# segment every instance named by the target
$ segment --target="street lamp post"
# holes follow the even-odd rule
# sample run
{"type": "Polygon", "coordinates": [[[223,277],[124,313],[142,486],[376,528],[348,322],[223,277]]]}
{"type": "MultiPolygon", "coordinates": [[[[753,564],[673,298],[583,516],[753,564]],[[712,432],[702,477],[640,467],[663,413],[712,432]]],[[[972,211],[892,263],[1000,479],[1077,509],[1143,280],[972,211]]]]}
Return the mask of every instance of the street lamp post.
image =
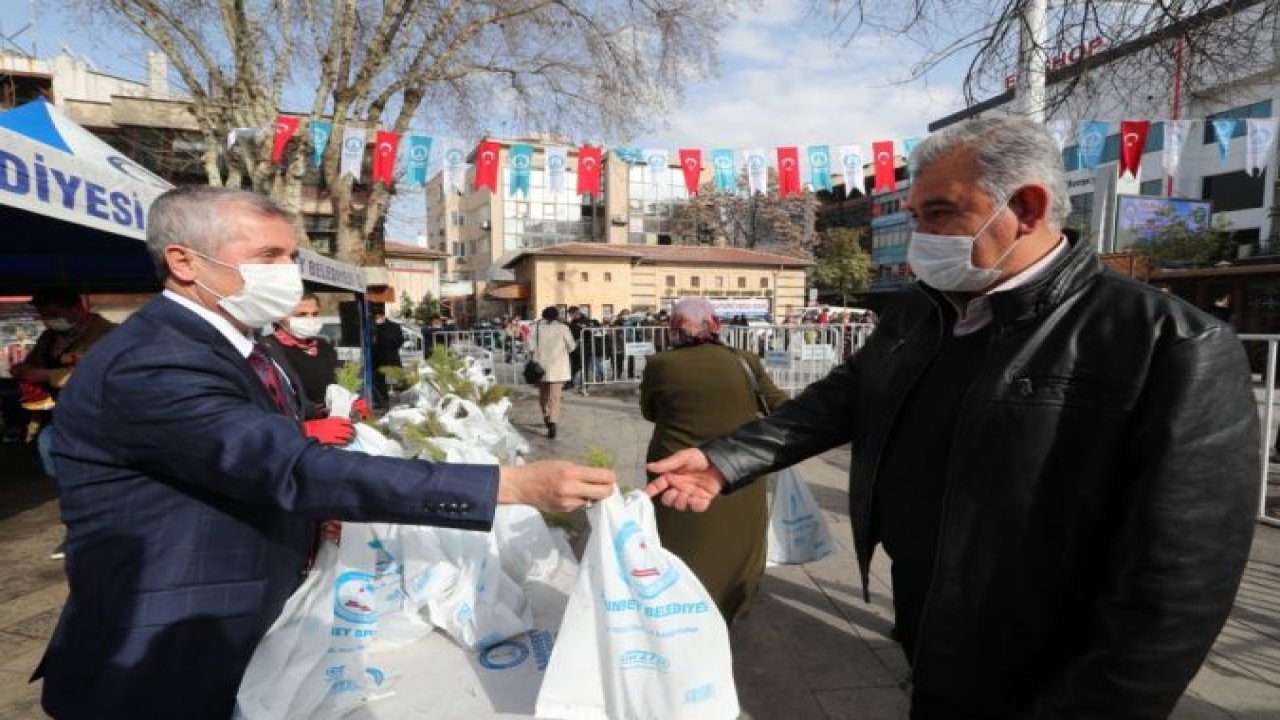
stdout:
{"type": "Polygon", "coordinates": [[[1019,112],[1031,119],[1040,122],[1045,121],[1047,56],[1047,16],[1048,0],[1024,0],[1020,8],[1020,22],[1017,97],[1019,112]]]}

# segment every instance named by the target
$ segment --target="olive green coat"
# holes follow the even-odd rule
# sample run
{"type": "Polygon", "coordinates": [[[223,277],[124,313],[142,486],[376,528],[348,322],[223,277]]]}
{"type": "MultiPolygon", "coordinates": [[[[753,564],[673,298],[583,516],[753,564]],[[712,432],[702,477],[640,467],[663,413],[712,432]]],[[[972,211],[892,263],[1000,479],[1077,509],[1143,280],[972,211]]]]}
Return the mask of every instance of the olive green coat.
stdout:
{"type": "MultiPolygon", "coordinates": [[[[756,377],[760,392],[771,411],[788,399],[771,381],[757,356],[714,344],[683,347],[649,357],[641,384],[641,407],[643,416],[656,424],[647,454],[650,462],[732,431],[759,416],[757,400],[745,371],[735,355],[746,360],[756,377]]],[[[706,513],[680,512],[655,504],[656,518],[662,545],[681,558],[700,579],[727,620],[743,615],[751,608],[765,564],[768,513],[766,483],[758,481],[733,494],[716,499],[706,513]]]]}

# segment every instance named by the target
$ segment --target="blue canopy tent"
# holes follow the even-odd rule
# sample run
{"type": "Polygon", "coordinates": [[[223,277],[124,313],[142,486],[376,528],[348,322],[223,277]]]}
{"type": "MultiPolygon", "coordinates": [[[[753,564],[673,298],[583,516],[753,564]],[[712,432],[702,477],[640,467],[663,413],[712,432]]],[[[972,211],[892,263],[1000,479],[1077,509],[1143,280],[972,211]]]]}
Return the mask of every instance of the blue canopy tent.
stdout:
{"type": "Polygon", "coordinates": [[[37,100],[0,114],[0,294],[28,294],[34,289],[55,285],[73,285],[91,292],[146,292],[160,289],[144,242],[147,207],[171,185],[68,119],[44,100],[37,100]]]}

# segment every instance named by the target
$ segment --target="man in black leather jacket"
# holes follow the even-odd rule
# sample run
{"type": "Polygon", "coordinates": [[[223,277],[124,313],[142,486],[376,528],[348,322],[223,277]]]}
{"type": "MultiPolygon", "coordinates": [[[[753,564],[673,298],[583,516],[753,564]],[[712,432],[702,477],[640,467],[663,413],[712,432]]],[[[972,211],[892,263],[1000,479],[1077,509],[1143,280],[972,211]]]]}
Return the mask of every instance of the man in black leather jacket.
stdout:
{"type": "Polygon", "coordinates": [[[864,589],[873,550],[881,544],[892,559],[896,632],[912,666],[912,718],[1165,718],[1197,670],[1231,609],[1254,530],[1261,440],[1249,372],[1241,345],[1226,324],[1156,289],[1104,269],[1091,246],[1060,234],[1068,208],[1060,153],[1042,126],[1020,119],[986,118],[941,130],[915,150],[916,171],[907,202],[917,221],[908,259],[921,281],[901,292],[865,348],[770,417],[651,465],[650,494],[679,509],[704,510],[715,496],[838,445],[851,443],[850,514],[864,589]]]}

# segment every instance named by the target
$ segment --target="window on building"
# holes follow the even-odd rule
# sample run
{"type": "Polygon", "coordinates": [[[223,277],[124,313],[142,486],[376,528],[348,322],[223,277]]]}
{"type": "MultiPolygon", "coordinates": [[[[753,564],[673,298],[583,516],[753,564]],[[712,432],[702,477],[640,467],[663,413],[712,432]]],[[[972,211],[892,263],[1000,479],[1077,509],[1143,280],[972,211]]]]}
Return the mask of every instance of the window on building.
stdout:
{"type": "MultiPolygon", "coordinates": [[[[1272,101],[1268,99],[1262,101],[1238,107],[1219,113],[1208,115],[1203,122],[1203,144],[1211,144],[1217,141],[1213,123],[1214,119],[1237,119],[1241,121],[1235,124],[1231,138],[1243,137],[1247,131],[1247,123],[1243,121],[1252,118],[1266,118],[1272,116],[1272,101]]],[[[1215,211],[1218,209],[1215,203],[1215,211]]]]}
{"type": "Polygon", "coordinates": [[[563,271],[557,271],[556,278],[558,282],[565,282],[566,278],[566,273],[563,271]]]}
{"type": "Polygon", "coordinates": [[[714,284],[716,289],[723,289],[725,285],[723,276],[716,276],[714,279],[714,284]]]}
{"type": "Polygon", "coordinates": [[[760,277],[760,288],[764,289],[768,289],[770,286],[770,282],[768,277],[760,277]]]}
{"type": "Polygon", "coordinates": [[[1254,177],[1242,171],[1203,177],[1202,199],[1211,200],[1214,213],[1257,208],[1262,207],[1267,173],[1254,177]]]}
{"type": "Polygon", "coordinates": [[[607,321],[612,318],[613,314],[613,304],[602,304],[602,319],[607,321]]]}
{"type": "Polygon", "coordinates": [[[676,277],[673,275],[667,275],[665,278],[665,287],[672,288],[676,287],[676,277]]]}
{"type": "Polygon", "coordinates": [[[589,273],[585,271],[580,273],[580,280],[586,283],[589,279],[589,273]]]}
{"type": "Polygon", "coordinates": [[[1164,189],[1164,179],[1155,179],[1141,182],[1139,193],[1145,196],[1162,196],[1164,189]]]}
{"type": "Polygon", "coordinates": [[[690,287],[695,288],[700,288],[700,276],[691,276],[690,281],[690,287]]]}
{"type": "Polygon", "coordinates": [[[747,277],[737,277],[737,287],[740,289],[747,289],[747,277]]]}
{"type": "Polygon", "coordinates": [[[459,211],[455,210],[451,212],[451,222],[454,227],[463,227],[465,224],[465,216],[459,211]]]}
{"type": "Polygon", "coordinates": [[[604,272],[604,282],[609,283],[607,282],[612,282],[612,273],[610,272],[604,272]]]}

